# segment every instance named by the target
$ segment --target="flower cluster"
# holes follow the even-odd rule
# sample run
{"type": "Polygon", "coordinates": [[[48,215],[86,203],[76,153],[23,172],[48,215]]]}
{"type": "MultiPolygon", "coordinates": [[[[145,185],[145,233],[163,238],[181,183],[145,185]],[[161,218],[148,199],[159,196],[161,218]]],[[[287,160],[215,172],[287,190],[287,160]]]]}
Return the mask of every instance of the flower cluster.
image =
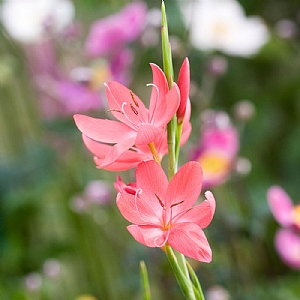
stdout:
{"type": "Polygon", "coordinates": [[[205,192],[206,200],[198,205],[194,206],[200,193],[202,185],[202,169],[199,163],[194,161],[189,162],[182,166],[169,182],[160,164],[162,157],[168,152],[167,135],[167,125],[173,117],[177,117],[177,122],[182,128],[182,137],[180,145],[186,142],[191,131],[191,125],[189,121],[191,110],[189,98],[190,75],[188,59],[185,59],[180,70],[177,82],[169,89],[167,78],[163,71],[155,64],[151,64],[153,79],[149,108],[146,108],[141,99],[131,90],[119,83],[113,81],[106,84],[106,92],[109,108],[108,113],[114,116],[118,121],[107,119],[98,119],[83,115],[75,115],[74,119],[78,128],[82,133],[83,140],[87,148],[95,155],[94,160],[98,168],[114,171],[126,170],[136,167],[136,182],[126,185],[119,176],[114,186],[118,192],[117,199],[117,206],[124,217],[133,224],[128,226],[128,230],[137,241],[149,247],[156,247],[163,248],[168,245],[185,255],[200,261],[210,262],[212,258],[211,250],[206,238],[202,229],[208,226],[212,219],[215,209],[215,199],[211,192],[205,192]]]}

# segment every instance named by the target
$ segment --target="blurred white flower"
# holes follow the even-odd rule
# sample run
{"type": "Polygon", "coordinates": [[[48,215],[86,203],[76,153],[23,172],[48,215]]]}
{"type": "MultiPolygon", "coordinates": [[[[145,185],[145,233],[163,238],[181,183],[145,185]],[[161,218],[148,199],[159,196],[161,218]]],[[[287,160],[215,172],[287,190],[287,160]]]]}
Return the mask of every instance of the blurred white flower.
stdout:
{"type": "Polygon", "coordinates": [[[239,3],[234,0],[194,0],[186,3],[182,7],[183,17],[187,27],[190,29],[190,36],[192,45],[197,48],[204,51],[219,50],[231,55],[242,56],[250,56],[256,53],[269,39],[269,34],[266,26],[261,18],[256,16],[251,17],[247,17],[239,3]]]}
{"type": "Polygon", "coordinates": [[[19,1],[13,0],[7,0],[3,2],[0,13],[1,13],[1,21],[9,34],[15,39],[24,43],[35,43],[40,41],[47,36],[48,33],[55,34],[61,32],[66,26],[70,24],[74,16],[75,10],[72,2],[68,0],[23,0],[19,1]]]}

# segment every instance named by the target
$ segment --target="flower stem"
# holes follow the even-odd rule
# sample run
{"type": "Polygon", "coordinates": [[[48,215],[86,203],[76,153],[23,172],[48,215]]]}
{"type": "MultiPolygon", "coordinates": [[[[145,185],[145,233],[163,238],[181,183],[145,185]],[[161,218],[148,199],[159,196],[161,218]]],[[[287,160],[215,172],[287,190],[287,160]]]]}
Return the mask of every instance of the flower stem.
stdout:
{"type": "MultiPolygon", "coordinates": [[[[198,285],[193,283],[190,279],[188,267],[185,256],[181,253],[176,253],[176,256],[169,245],[166,245],[165,250],[175,276],[186,299],[191,300],[202,300],[201,295],[202,291],[198,291],[198,285]]],[[[170,181],[177,171],[178,158],[179,159],[180,142],[182,130],[182,122],[178,124],[176,120],[176,113],[168,124],[167,127],[168,156],[168,177],[170,181]]],[[[169,41],[167,20],[164,1],[162,1],[162,26],[161,30],[162,38],[163,70],[166,76],[169,88],[170,90],[173,86],[173,77],[174,79],[173,69],[171,47],[169,41]]],[[[193,281],[197,283],[193,277],[196,277],[196,274],[190,271],[193,281]]]]}
{"type": "Polygon", "coordinates": [[[165,249],[169,261],[176,278],[179,285],[182,291],[182,292],[187,300],[197,300],[195,297],[193,289],[191,283],[190,279],[186,277],[184,273],[178,263],[178,261],[172,249],[169,245],[166,245],[165,249]]]}
{"type": "Polygon", "coordinates": [[[150,287],[149,282],[147,269],[144,261],[141,261],[140,263],[141,279],[141,283],[143,296],[143,300],[151,300],[150,287]]]}
{"type": "Polygon", "coordinates": [[[171,47],[169,42],[168,29],[167,19],[166,14],[164,1],[162,1],[162,25],[161,29],[162,41],[162,45],[163,65],[163,69],[167,79],[169,88],[173,87],[173,79],[174,77],[172,60],[171,47]]]}
{"type": "Polygon", "coordinates": [[[192,283],[193,281],[194,290],[196,297],[197,300],[205,300],[205,298],[202,290],[201,285],[195,272],[192,267],[187,260],[186,264],[191,277],[192,283]]]}
{"type": "MultiPolygon", "coordinates": [[[[173,77],[174,79],[173,70],[172,58],[171,47],[169,42],[168,31],[168,27],[166,14],[164,1],[162,1],[162,25],[161,29],[162,43],[163,67],[164,72],[166,76],[169,88],[170,90],[173,85],[173,77]]],[[[169,181],[173,177],[176,172],[177,167],[176,158],[175,148],[176,142],[176,114],[170,121],[167,126],[168,153],[168,173],[169,181]]]]}
{"type": "Polygon", "coordinates": [[[179,159],[180,145],[181,136],[182,132],[183,122],[179,123],[177,121],[176,131],[176,135],[175,152],[175,157],[177,163],[179,159]]]}

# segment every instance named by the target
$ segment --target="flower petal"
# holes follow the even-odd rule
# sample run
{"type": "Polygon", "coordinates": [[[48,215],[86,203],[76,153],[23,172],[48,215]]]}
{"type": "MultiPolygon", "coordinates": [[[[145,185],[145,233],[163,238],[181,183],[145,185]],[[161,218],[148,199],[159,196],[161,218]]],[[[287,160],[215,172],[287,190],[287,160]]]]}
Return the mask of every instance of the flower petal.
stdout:
{"type": "Polygon", "coordinates": [[[131,225],[127,227],[128,230],[137,241],[146,246],[151,247],[161,247],[165,244],[167,232],[160,229],[160,228],[153,226],[145,226],[131,225]]]}
{"type": "Polygon", "coordinates": [[[149,112],[150,120],[152,120],[153,116],[155,113],[157,107],[164,101],[165,97],[169,90],[167,80],[163,71],[156,64],[150,63],[151,69],[152,67],[153,79],[153,85],[150,99],[149,112]]]}
{"type": "Polygon", "coordinates": [[[117,82],[112,81],[106,84],[106,93],[108,100],[109,107],[112,114],[120,121],[132,128],[135,128],[137,123],[144,122],[148,122],[148,110],[146,109],[144,104],[137,95],[136,95],[125,86],[117,82]]]}
{"type": "Polygon", "coordinates": [[[129,194],[125,192],[121,192],[123,193],[118,193],[116,201],[118,208],[125,219],[132,223],[139,224],[148,224],[148,222],[143,219],[138,211],[135,199],[135,195],[129,194]]]}
{"type": "Polygon", "coordinates": [[[210,262],[212,259],[212,252],[203,230],[197,225],[193,223],[181,223],[176,225],[171,229],[170,234],[168,240],[169,245],[179,252],[187,256],[199,261],[206,262],[210,262]]]}
{"type": "Polygon", "coordinates": [[[267,199],[271,210],[276,220],[283,226],[288,226],[292,224],[292,216],[291,216],[293,209],[293,205],[292,201],[288,195],[281,187],[277,186],[273,186],[268,190],[267,195],[267,199]]]}
{"type": "Polygon", "coordinates": [[[162,210],[163,209],[161,205],[165,205],[164,201],[167,188],[168,184],[168,180],[163,170],[160,165],[156,162],[152,160],[152,161],[141,162],[138,166],[136,170],[136,177],[137,187],[142,190],[141,197],[146,200],[153,209],[157,214],[161,214],[162,210]],[[160,204],[159,200],[163,203],[160,204]]]}
{"type": "Polygon", "coordinates": [[[150,124],[143,123],[139,125],[139,129],[138,129],[136,138],[135,143],[137,145],[142,144],[147,145],[154,141],[163,131],[163,129],[158,128],[150,124]]]}
{"type": "Polygon", "coordinates": [[[180,101],[180,92],[178,87],[175,83],[173,87],[168,93],[167,93],[164,100],[159,103],[153,115],[152,122],[156,127],[164,127],[172,118],[175,114],[178,108],[180,101]]]}
{"type": "Polygon", "coordinates": [[[201,191],[202,183],[202,171],[201,167],[199,163],[194,161],[190,161],[181,167],[171,180],[169,184],[166,196],[166,206],[170,208],[173,204],[172,210],[174,215],[178,215],[177,214],[190,208],[195,203],[199,196],[201,191]],[[181,203],[179,202],[184,201],[181,203]]]}
{"type": "MultiPolygon", "coordinates": [[[[194,207],[182,216],[178,221],[179,222],[187,222],[194,223],[201,227],[202,228],[206,228],[210,223],[212,219],[215,212],[216,203],[213,195],[210,191],[206,191],[205,195],[207,199],[198,205],[194,207]]],[[[175,215],[174,220],[177,219],[175,215]]]]}
{"type": "Polygon", "coordinates": [[[135,137],[131,137],[116,144],[112,147],[106,155],[101,166],[101,167],[105,167],[111,164],[117,160],[121,155],[131,147],[134,145],[135,137]]]}
{"type": "Polygon", "coordinates": [[[76,124],[76,125],[81,132],[90,138],[101,142],[110,143],[116,143],[122,140],[125,140],[132,137],[136,135],[136,132],[126,125],[116,121],[110,120],[106,120],[94,118],[83,115],[78,114],[73,116],[76,124]]]}
{"type": "Polygon", "coordinates": [[[154,212],[151,206],[143,199],[135,195],[130,194],[125,191],[117,194],[117,205],[122,215],[130,222],[139,225],[155,225],[160,226],[160,222],[158,218],[154,212]]]}
{"type": "Polygon", "coordinates": [[[281,229],[277,232],[275,241],[276,247],[281,257],[285,262],[286,263],[293,268],[298,269],[300,269],[300,235],[296,233],[289,229],[281,229]]]}
{"type": "Polygon", "coordinates": [[[180,90],[180,104],[177,111],[177,117],[179,121],[182,121],[184,117],[186,111],[186,107],[187,101],[189,97],[190,83],[190,73],[189,62],[188,58],[185,58],[185,59],[180,69],[180,70],[177,83],[180,90]]]}
{"type": "MultiPolygon", "coordinates": [[[[111,150],[112,146],[108,144],[104,144],[93,140],[83,134],[82,136],[83,140],[84,143],[88,150],[100,159],[104,158],[110,150],[111,150]]],[[[140,162],[144,160],[152,159],[153,158],[149,155],[144,154],[139,151],[137,151],[129,150],[124,152],[117,158],[118,162],[123,163],[140,162]]]]}

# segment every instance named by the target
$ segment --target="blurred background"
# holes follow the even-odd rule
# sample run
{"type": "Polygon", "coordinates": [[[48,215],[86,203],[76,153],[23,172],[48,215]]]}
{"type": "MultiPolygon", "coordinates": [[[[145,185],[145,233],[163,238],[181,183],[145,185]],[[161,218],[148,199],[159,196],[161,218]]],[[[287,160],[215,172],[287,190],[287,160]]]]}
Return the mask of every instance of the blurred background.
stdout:
{"type": "MultiPolygon", "coordinates": [[[[85,148],[79,131],[74,124],[73,115],[77,112],[91,116],[110,118],[103,83],[115,80],[129,87],[147,104],[151,89],[145,85],[152,82],[150,61],[162,67],[160,32],[160,0],[151,0],[135,2],[122,0],[2,0],[0,11],[0,285],[0,299],[60,300],[65,299],[90,300],[141,299],[139,276],[139,261],[144,260],[148,267],[153,300],[182,298],[166,258],[161,249],[151,249],[138,244],[126,230],[127,222],[120,214],[115,204],[116,193],[113,184],[119,174],[126,183],[134,181],[134,171],[110,172],[96,168],[92,154],[85,148]]],[[[217,202],[216,214],[211,224],[205,231],[213,252],[213,260],[209,265],[190,260],[199,277],[208,300],[246,299],[299,299],[300,291],[299,279],[300,241],[293,254],[298,261],[298,266],[284,259],[274,244],[276,233],[280,227],[268,206],[267,192],[271,185],[280,185],[290,196],[295,205],[299,202],[300,144],[300,4],[296,0],[234,1],[205,1],[165,0],[176,79],[184,57],[189,57],[191,73],[190,97],[192,105],[191,121],[193,128],[190,138],[181,149],[180,164],[195,158],[204,166],[205,188],[213,191],[217,202]],[[217,146],[211,135],[219,136],[217,146]]]]}

